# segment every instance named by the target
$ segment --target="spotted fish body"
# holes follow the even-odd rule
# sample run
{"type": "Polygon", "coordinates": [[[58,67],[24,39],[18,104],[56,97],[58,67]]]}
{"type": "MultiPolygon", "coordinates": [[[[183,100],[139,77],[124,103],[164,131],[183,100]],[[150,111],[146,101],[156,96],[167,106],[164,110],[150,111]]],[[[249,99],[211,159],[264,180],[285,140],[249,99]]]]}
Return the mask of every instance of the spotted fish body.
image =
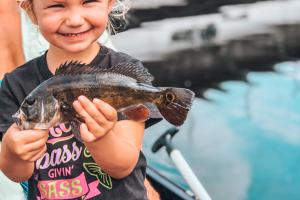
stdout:
{"type": "Polygon", "coordinates": [[[69,104],[69,102],[72,102],[77,99],[78,96],[83,95],[89,98],[89,99],[98,98],[113,106],[116,110],[120,109],[141,103],[151,102],[160,104],[162,100],[161,95],[162,90],[161,89],[144,84],[138,83],[133,79],[129,77],[122,75],[110,73],[104,73],[100,75],[81,75],[64,77],[61,83],[53,85],[51,89],[55,98],[61,103],[69,104]],[[73,82],[73,84],[69,83],[73,82]]]}
{"type": "Polygon", "coordinates": [[[13,116],[18,125],[23,129],[47,129],[60,123],[65,122],[73,122],[80,123],[80,118],[74,110],[72,104],[81,94],[91,99],[97,98],[101,99],[115,108],[123,119],[128,119],[137,120],[143,118],[147,113],[149,105],[155,105],[158,109],[160,113],[166,120],[175,125],[181,125],[185,120],[190,109],[194,94],[193,92],[187,89],[179,88],[155,87],[149,85],[153,79],[146,69],[137,66],[131,63],[124,63],[108,68],[87,65],[76,62],[71,62],[63,65],[57,70],[54,76],[41,84],[36,88],[26,97],[17,113],[13,116]]]}

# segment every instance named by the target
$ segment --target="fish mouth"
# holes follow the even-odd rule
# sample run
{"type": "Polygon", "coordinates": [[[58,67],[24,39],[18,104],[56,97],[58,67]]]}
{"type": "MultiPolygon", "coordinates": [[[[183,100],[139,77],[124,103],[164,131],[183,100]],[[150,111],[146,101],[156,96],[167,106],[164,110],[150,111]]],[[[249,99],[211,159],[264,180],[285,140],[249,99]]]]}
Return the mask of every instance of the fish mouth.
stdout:
{"type": "Polygon", "coordinates": [[[17,111],[12,117],[14,121],[21,130],[36,129],[45,129],[43,125],[42,123],[42,125],[35,123],[29,122],[27,121],[27,117],[25,113],[24,113],[21,109],[17,111]]]}
{"type": "Polygon", "coordinates": [[[20,127],[22,127],[24,121],[26,121],[26,117],[27,118],[25,114],[22,110],[18,110],[12,117],[15,123],[20,127]]]}
{"type": "Polygon", "coordinates": [[[51,121],[47,122],[31,122],[27,121],[27,117],[25,113],[20,109],[13,115],[12,116],[13,120],[21,130],[35,129],[40,130],[44,130],[48,129],[53,126],[57,125],[61,120],[61,116],[59,110],[56,111],[51,121]]]}
{"type": "Polygon", "coordinates": [[[40,130],[49,129],[50,125],[51,124],[45,123],[35,123],[26,121],[27,118],[23,111],[20,110],[16,112],[12,117],[14,121],[21,130],[25,130],[32,129],[40,130]]]}

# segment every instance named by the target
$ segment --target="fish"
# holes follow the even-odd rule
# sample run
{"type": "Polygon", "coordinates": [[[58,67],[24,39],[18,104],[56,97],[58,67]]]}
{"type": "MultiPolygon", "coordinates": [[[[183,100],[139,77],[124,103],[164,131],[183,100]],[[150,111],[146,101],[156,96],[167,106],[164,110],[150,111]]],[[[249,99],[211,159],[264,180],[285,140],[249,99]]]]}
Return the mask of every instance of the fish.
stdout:
{"type": "Polygon", "coordinates": [[[79,96],[83,95],[90,99],[98,98],[109,104],[117,110],[118,116],[118,120],[122,120],[126,119],[138,121],[146,121],[155,112],[166,119],[170,123],[176,126],[182,125],[186,119],[194,98],[194,92],[185,88],[163,87],[155,87],[150,84],[154,79],[147,69],[130,62],[117,64],[110,67],[106,67],[81,63],[78,61],[68,61],[60,66],[55,72],[54,76],[38,85],[34,90],[27,95],[16,113],[12,116],[17,125],[23,130],[34,129],[48,129],[63,123],[71,122],[72,128],[78,129],[80,125],[84,121],[75,111],[72,104],[79,96]],[[153,111],[151,107],[157,108],[153,111]]]}

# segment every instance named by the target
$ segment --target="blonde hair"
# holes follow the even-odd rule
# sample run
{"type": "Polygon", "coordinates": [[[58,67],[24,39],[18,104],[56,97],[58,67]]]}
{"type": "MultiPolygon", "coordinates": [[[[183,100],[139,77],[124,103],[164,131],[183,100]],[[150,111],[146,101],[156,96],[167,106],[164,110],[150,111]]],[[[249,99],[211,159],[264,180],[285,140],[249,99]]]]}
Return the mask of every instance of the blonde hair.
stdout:
{"type": "Polygon", "coordinates": [[[107,29],[110,34],[115,34],[122,31],[126,29],[126,24],[127,26],[126,19],[126,15],[129,10],[131,6],[131,0],[116,0],[115,4],[110,14],[109,13],[109,18],[108,22],[107,29]]]}
{"type": "MultiPolygon", "coordinates": [[[[106,28],[109,33],[111,34],[115,34],[122,31],[126,29],[126,24],[127,26],[126,19],[126,15],[129,10],[131,6],[131,0],[115,0],[115,3],[110,14],[109,15],[108,23],[106,28]]],[[[33,0],[19,0],[17,1],[20,7],[27,11],[31,8],[33,0]]]]}

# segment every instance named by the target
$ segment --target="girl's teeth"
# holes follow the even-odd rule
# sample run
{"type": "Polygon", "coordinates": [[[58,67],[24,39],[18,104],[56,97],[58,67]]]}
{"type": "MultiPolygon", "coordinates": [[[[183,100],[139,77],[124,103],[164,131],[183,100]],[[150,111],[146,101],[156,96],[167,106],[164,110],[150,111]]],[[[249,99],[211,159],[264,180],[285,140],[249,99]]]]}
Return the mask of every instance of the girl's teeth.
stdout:
{"type": "Polygon", "coordinates": [[[81,33],[77,34],[64,34],[65,36],[72,37],[79,36],[80,34],[81,33]]]}

